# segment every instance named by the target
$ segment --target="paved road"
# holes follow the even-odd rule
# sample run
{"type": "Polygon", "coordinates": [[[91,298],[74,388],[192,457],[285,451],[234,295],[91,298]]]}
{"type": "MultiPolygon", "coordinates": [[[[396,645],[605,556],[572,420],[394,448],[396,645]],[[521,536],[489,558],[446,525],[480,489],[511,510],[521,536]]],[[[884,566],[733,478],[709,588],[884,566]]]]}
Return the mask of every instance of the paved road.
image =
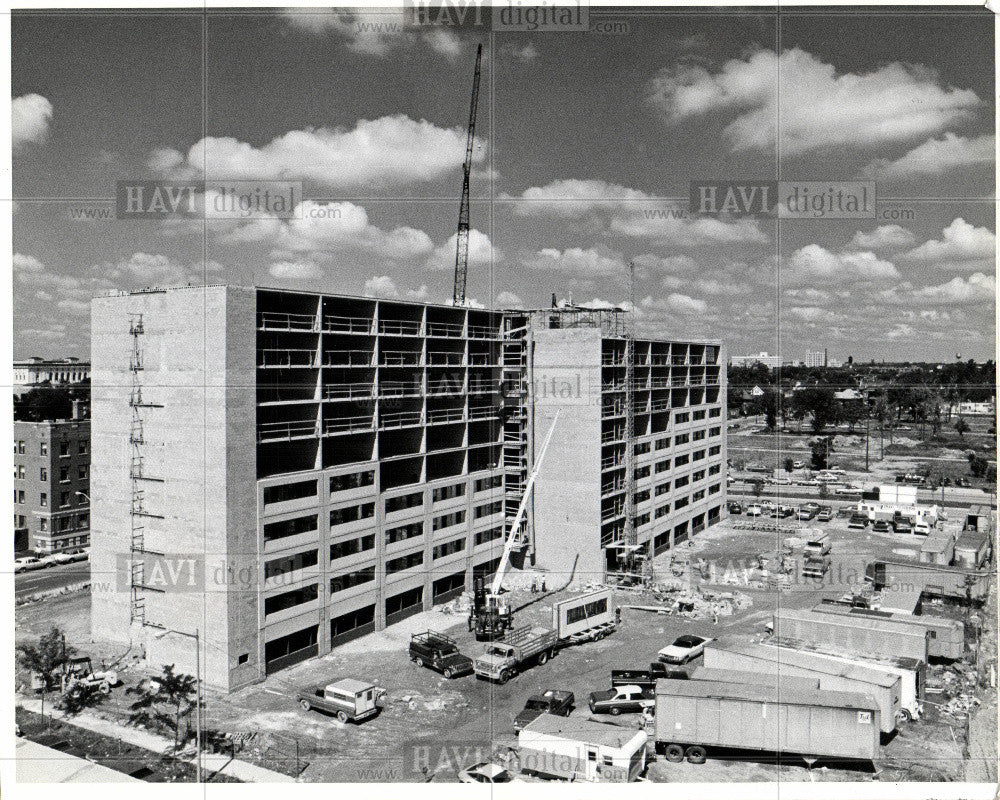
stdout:
{"type": "MultiPolygon", "coordinates": [[[[943,504],[940,491],[933,492],[922,490],[918,490],[918,503],[925,505],[937,504],[947,507],[964,508],[978,504],[989,505],[991,496],[979,490],[946,488],[943,504]]],[[[784,499],[809,499],[819,501],[819,487],[788,485],[779,485],[767,483],[761,496],[772,497],[779,496],[784,499]]],[[[738,481],[728,488],[729,495],[747,497],[754,496],[749,484],[738,481]]],[[[821,501],[822,504],[833,504],[845,502],[853,505],[858,502],[859,496],[853,499],[834,495],[831,490],[831,496],[821,501]]]]}
{"type": "Polygon", "coordinates": [[[15,576],[15,597],[19,598],[40,592],[54,590],[90,580],[90,565],[88,561],[83,561],[22,573],[15,576]]]}

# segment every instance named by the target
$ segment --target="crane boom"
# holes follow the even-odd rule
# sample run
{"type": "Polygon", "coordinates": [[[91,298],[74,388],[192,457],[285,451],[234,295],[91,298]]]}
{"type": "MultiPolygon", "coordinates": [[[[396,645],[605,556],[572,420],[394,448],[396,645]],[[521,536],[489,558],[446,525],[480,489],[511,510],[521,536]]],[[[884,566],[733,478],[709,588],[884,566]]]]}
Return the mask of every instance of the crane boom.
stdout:
{"type": "Polygon", "coordinates": [[[517,535],[517,531],[524,516],[534,482],[538,474],[547,449],[551,441],[560,412],[557,410],[533,468],[527,480],[522,498],[513,521],[498,567],[491,586],[490,593],[495,596],[499,593],[509,560],[517,535]]]}
{"type": "Polygon", "coordinates": [[[455,306],[465,305],[468,267],[469,233],[470,229],[470,179],[481,72],[482,44],[477,49],[472,95],[468,125],[465,157],[463,167],[463,184],[457,233],[453,301],[455,306]]]}

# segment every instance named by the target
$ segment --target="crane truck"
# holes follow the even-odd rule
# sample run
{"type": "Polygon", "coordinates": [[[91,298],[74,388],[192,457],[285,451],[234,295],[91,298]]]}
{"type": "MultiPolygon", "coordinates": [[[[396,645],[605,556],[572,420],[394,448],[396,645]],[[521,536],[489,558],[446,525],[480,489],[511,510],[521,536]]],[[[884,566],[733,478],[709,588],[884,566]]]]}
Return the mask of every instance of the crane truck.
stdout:
{"type": "Polygon", "coordinates": [[[474,631],[477,640],[492,640],[502,638],[513,627],[513,612],[506,597],[500,594],[503,581],[512,551],[517,540],[519,528],[524,516],[534,483],[551,440],[559,415],[557,410],[532,470],[527,480],[521,501],[511,525],[508,534],[498,567],[487,592],[484,578],[478,577],[474,579],[473,603],[468,622],[469,631],[474,631]]]}

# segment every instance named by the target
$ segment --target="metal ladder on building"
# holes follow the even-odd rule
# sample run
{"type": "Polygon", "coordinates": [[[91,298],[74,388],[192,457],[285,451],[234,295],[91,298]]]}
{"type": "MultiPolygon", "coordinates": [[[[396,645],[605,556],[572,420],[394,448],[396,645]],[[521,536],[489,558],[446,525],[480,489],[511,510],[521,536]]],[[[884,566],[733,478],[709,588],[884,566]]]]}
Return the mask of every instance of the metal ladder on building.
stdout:
{"type": "Polygon", "coordinates": [[[528,543],[526,514],[518,525],[519,531],[513,532],[509,527],[514,521],[525,491],[529,470],[527,411],[527,367],[526,326],[516,319],[505,317],[501,347],[501,383],[504,408],[503,426],[502,461],[504,472],[504,496],[505,540],[515,533],[515,546],[523,549],[528,543]]]}
{"type": "Polygon", "coordinates": [[[146,509],[142,481],[151,480],[145,473],[143,448],[146,443],[142,408],[160,407],[143,399],[142,374],[144,370],[142,338],[145,332],[142,313],[134,313],[130,315],[130,334],[132,338],[132,349],[130,360],[131,386],[129,400],[131,415],[129,439],[131,453],[129,473],[131,496],[130,516],[131,528],[130,553],[130,600],[131,606],[130,621],[146,624],[144,559],[146,554],[145,539],[145,518],[155,516],[146,509]]]}

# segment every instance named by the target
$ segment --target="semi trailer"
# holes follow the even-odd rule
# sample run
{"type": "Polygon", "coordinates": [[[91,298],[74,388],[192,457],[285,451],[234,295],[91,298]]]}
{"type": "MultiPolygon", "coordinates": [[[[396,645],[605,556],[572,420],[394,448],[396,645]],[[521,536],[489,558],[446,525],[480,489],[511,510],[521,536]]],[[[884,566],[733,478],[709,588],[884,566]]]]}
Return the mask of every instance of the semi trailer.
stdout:
{"type": "Polygon", "coordinates": [[[869,657],[906,657],[915,658],[926,663],[928,659],[930,632],[913,626],[903,626],[876,618],[864,617],[839,617],[831,614],[805,610],[780,609],[773,617],[771,628],[775,637],[801,639],[832,651],[869,657]]]}
{"type": "Polygon", "coordinates": [[[869,563],[865,570],[865,581],[871,584],[875,590],[896,586],[912,586],[921,590],[924,594],[961,601],[980,603],[985,599],[988,588],[988,572],[931,564],[899,561],[886,559],[869,563]]]}
{"type": "Polygon", "coordinates": [[[838,664],[787,648],[775,646],[746,645],[713,646],[705,650],[705,667],[750,673],[763,673],[763,678],[785,691],[795,688],[789,681],[795,678],[807,678],[818,682],[818,689],[824,691],[841,691],[869,695],[878,705],[880,712],[880,730],[889,735],[904,719],[901,713],[900,677],[854,665],[838,664]]]}
{"type": "Polygon", "coordinates": [[[902,626],[912,626],[932,632],[930,633],[928,657],[955,660],[962,658],[965,650],[965,627],[963,621],[942,617],[917,615],[880,609],[852,608],[832,603],[822,602],[812,609],[817,612],[830,614],[848,619],[861,619],[872,618],[902,626]]]}
{"type": "Polygon", "coordinates": [[[686,757],[690,763],[704,763],[710,751],[716,748],[772,754],[776,753],[799,754],[809,763],[821,758],[870,762],[878,756],[880,744],[880,711],[874,700],[867,696],[855,693],[815,690],[780,690],[770,685],[734,684],[712,681],[662,679],[656,686],[655,739],[657,748],[670,762],[680,762],[686,757]]]}

